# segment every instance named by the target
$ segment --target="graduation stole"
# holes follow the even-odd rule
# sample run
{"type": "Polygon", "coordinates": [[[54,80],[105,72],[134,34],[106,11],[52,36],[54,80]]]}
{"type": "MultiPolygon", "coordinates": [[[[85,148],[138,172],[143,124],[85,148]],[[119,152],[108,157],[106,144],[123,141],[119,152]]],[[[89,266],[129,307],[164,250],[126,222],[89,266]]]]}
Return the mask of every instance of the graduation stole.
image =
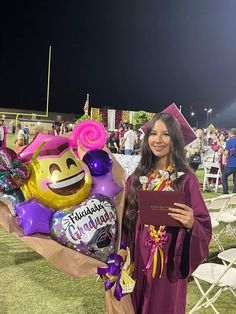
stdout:
{"type": "MultiPolygon", "coordinates": [[[[164,270],[164,266],[167,262],[167,256],[165,248],[166,244],[168,240],[168,234],[167,236],[166,226],[161,226],[157,229],[152,225],[144,225],[148,230],[148,238],[145,244],[150,247],[150,252],[148,260],[145,269],[147,270],[152,268],[152,277],[155,278],[157,270],[157,266],[158,258],[160,258],[160,269],[159,278],[161,278],[164,270]]],[[[160,176],[155,176],[155,173],[152,173],[149,178],[145,181],[145,177],[140,177],[140,181],[143,185],[143,189],[150,190],[173,191],[173,181],[178,177],[172,166],[170,165],[165,171],[159,170],[160,176]]]]}

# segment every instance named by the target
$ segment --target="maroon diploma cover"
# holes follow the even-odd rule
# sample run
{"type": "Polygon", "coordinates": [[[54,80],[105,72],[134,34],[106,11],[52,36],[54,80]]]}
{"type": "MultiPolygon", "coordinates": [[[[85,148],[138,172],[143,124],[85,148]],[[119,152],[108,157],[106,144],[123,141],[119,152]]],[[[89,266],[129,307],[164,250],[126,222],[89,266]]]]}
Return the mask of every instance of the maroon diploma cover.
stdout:
{"type": "Polygon", "coordinates": [[[163,191],[143,190],[139,190],[138,195],[138,200],[140,220],[141,224],[172,226],[177,227],[183,227],[182,223],[181,223],[168,215],[169,209],[170,207],[175,208],[174,203],[180,203],[185,204],[184,194],[183,192],[175,191],[163,191]]]}

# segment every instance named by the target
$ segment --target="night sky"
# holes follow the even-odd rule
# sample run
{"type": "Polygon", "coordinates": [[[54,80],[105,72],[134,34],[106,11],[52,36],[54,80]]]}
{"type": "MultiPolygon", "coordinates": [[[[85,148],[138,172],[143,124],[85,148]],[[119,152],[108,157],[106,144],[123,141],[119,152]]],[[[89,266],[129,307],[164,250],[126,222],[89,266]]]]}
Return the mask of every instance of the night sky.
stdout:
{"type": "Polygon", "coordinates": [[[9,1],[1,5],[0,34],[0,107],[39,110],[45,110],[46,98],[48,55],[48,46],[52,45],[51,81],[49,111],[82,113],[86,94],[90,93],[90,105],[99,107],[159,112],[172,102],[182,106],[183,113],[192,125],[206,126],[206,112],[203,108],[212,108],[212,122],[219,127],[236,127],[236,0],[171,0],[122,0],[116,1],[90,0],[59,0],[55,1],[45,0],[33,0],[31,1],[9,1]],[[195,116],[191,118],[190,111],[195,112],[195,116]]]}

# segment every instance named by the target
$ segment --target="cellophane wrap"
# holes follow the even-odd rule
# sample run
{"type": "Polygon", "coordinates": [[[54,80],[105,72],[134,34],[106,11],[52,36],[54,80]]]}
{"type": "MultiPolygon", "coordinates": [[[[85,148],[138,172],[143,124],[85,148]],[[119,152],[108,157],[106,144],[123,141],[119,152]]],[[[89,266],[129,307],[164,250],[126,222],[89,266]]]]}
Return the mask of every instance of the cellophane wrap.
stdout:
{"type": "MultiPolygon", "coordinates": [[[[62,245],[51,239],[49,235],[45,235],[38,233],[29,236],[25,236],[22,229],[18,225],[16,217],[13,217],[7,207],[2,203],[0,203],[0,223],[8,232],[13,234],[24,243],[46,259],[58,269],[69,276],[80,278],[86,277],[97,274],[97,267],[105,267],[106,264],[98,260],[77,252],[62,245]]],[[[115,158],[105,146],[104,150],[108,152],[111,156],[113,161],[112,173],[115,181],[118,185],[122,187],[122,191],[115,197],[114,203],[117,210],[118,222],[118,233],[117,250],[119,249],[119,245],[121,232],[121,226],[124,204],[124,197],[125,193],[124,189],[125,183],[125,174],[124,170],[115,158]]],[[[134,313],[130,295],[125,295],[119,302],[114,298],[112,289],[105,292],[106,313],[111,314],[126,314],[130,314],[134,313]]],[[[79,155],[81,160],[86,151],[80,144],[78,147],[79,155]]],[[[66,136],[70,137],[70,132],[66,136]]]]}

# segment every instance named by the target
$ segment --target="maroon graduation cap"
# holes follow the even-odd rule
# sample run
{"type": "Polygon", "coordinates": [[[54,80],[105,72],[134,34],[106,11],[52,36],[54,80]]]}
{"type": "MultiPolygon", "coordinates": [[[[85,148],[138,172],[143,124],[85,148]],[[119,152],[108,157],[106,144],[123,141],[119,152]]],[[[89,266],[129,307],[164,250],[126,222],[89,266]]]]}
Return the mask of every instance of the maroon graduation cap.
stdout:
{"type": "MultiPolygon", "coordinates": [[[[187,145],[196,139],[196,136],[194,132],[189,124],[183,115],[175,104],[176,103],[172,103],[172,104],[162,111],[162,113],[168,113],[174,116],[178,121],[181,127],[185,143],[185,145],[187,145]]],[[[149,122],[140,128],[140,129],[145,132],[150,122],[149,122]]]]}

